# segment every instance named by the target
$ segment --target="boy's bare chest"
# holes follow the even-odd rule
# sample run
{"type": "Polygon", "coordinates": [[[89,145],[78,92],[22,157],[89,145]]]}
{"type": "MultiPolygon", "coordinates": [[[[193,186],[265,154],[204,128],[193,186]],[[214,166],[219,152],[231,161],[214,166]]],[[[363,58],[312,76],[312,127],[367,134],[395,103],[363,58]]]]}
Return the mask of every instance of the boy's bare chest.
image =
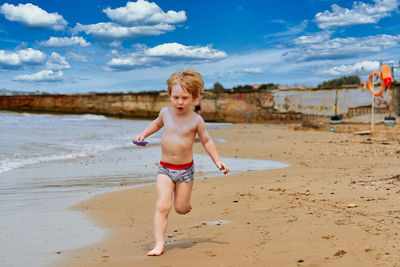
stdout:
{"type": "Polygon", "coordinates": [[[177,120],[169,119],[169,118],[164,121],[164,133],[169,134],[180,135],[184,136],[188,135],[190,136],[195,134],[196,130],[196,124],[192,121],[194,120],[177,120]]]}

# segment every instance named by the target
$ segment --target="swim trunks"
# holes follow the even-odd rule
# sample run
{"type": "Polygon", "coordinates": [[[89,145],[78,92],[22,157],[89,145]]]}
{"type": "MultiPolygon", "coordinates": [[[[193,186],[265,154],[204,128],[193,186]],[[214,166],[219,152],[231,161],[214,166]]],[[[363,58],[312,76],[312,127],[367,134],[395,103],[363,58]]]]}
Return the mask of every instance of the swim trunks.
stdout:
{"type": "Polygon", "coordinates": [[[158,174],[163,174],[167,176],[175,183],[185,182],[189,182],[193,180],[194,178],[194,165],[193,161],[187,164],[178,165],[167,163],[160,161],[160,165],[158,169],[158,174]]]}

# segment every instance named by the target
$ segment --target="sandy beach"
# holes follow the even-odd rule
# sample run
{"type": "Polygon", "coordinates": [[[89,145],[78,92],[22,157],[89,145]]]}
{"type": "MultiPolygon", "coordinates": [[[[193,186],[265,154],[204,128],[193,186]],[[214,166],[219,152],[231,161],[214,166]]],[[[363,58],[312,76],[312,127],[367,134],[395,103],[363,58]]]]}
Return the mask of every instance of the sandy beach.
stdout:
{"type": "MultiPolygon", "coordinates": [[[[71,251],[59,251],[60,260],[55,266],[261,266],[400,266],[400,169],[399,126],[391,127],[376,125],[372,135],[354,135],[354,132],[369,130],[369,124],[344,124],[335,126],[336,133],[329,131],[330,126],[326,121],[318,125],[284,124],[237,124],[210,131],[211,137],[226,139],[227,143],[217,143],[220,156],[272,160],[291,164],[288,168],[264,171],[252,171],[215,178],[199,179],[195,181],[192,197],[193,210],[185,217],[171,211],[167,233],[166,253],[159,257],[149,257],[145,255],[153,246],[153,220],[155,204],[155,186],[149,186],[98,195],[72,208],[85,212],[97,226],[108,231],[107,238],[96,244],[71,251]]],[[[200,144],[195,143],[195,153],[205,153],[200,144]]]]}

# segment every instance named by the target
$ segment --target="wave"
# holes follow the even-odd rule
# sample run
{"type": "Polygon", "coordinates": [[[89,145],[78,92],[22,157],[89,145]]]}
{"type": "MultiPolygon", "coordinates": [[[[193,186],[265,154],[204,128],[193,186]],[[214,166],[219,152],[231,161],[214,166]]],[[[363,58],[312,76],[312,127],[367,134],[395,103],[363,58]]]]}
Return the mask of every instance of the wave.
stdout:
{"type": "Polygon", "coordinates": [[[94,120],[98,121],[101,120],[108,120],[108,118],[102,115],[86,114],[84,115],[78,115],[68,116],[67,120],[83,121],[88,120],[94,120]]]}
{"type": "Polygon", "coordinates": [[[36,156],[22,159],[4,160],[0,162],[0,173],[9,171],[30,165],[46,162],[72,159],[89,156],[90,154],[86,152],[78,152],[80,153],[61,154],[57,154],[45,156],[36,156]]]}
{"type": "Polygon", "coordinates": [[[106,117],[102,115],[88,114],[78,115],[61,115],[41,114],[37,114],[23,113],[22,116],[27,117],[36,117],[34,118],[46,117],[46,119],[53,118],[59,120],[59,119],[63,120],[74,121],[96,120],[96,121],[101,120],[108,120],[107,117],[106,117]]]}
{"type": "Polygon", "coordinates": [[[22,124],[28,123],[33,124],[48,123],[64,121],[104,121],[109,119],[102,115],[87,114],[81,115],[59,115],[41,114],[21,113],[23,114],[13,113],[6,113],[0,112],[0,120],[2,124],[18,125],[24,123],[22,124]]]}
{"type": "Polygon", "coordinates": [[[45,155],[31,155],[27,157],[23,158],[6,159],[0,161],[0,173],[9,171],[25,167],[31,165],[48,162],[68,160],[93,156],[98,153],[117,148],[121,148],[129,145],[96,145],[94,146],[89,146],[85,148],[80,147],[80,152],[61,153],[57,154],[45,155]]]}

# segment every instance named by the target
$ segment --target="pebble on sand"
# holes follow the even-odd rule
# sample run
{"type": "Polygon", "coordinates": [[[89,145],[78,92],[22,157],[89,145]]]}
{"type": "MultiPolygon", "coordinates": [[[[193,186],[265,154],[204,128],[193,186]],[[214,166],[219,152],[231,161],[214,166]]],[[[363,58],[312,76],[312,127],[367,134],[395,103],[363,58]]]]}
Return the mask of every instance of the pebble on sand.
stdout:
{"type": "Polygon", "coordinates": [[[350,205],[349,203],[347,207],[350,208],[354,208],[358,206],[358,205],[354,203],[350,203],[350,205]]]}

